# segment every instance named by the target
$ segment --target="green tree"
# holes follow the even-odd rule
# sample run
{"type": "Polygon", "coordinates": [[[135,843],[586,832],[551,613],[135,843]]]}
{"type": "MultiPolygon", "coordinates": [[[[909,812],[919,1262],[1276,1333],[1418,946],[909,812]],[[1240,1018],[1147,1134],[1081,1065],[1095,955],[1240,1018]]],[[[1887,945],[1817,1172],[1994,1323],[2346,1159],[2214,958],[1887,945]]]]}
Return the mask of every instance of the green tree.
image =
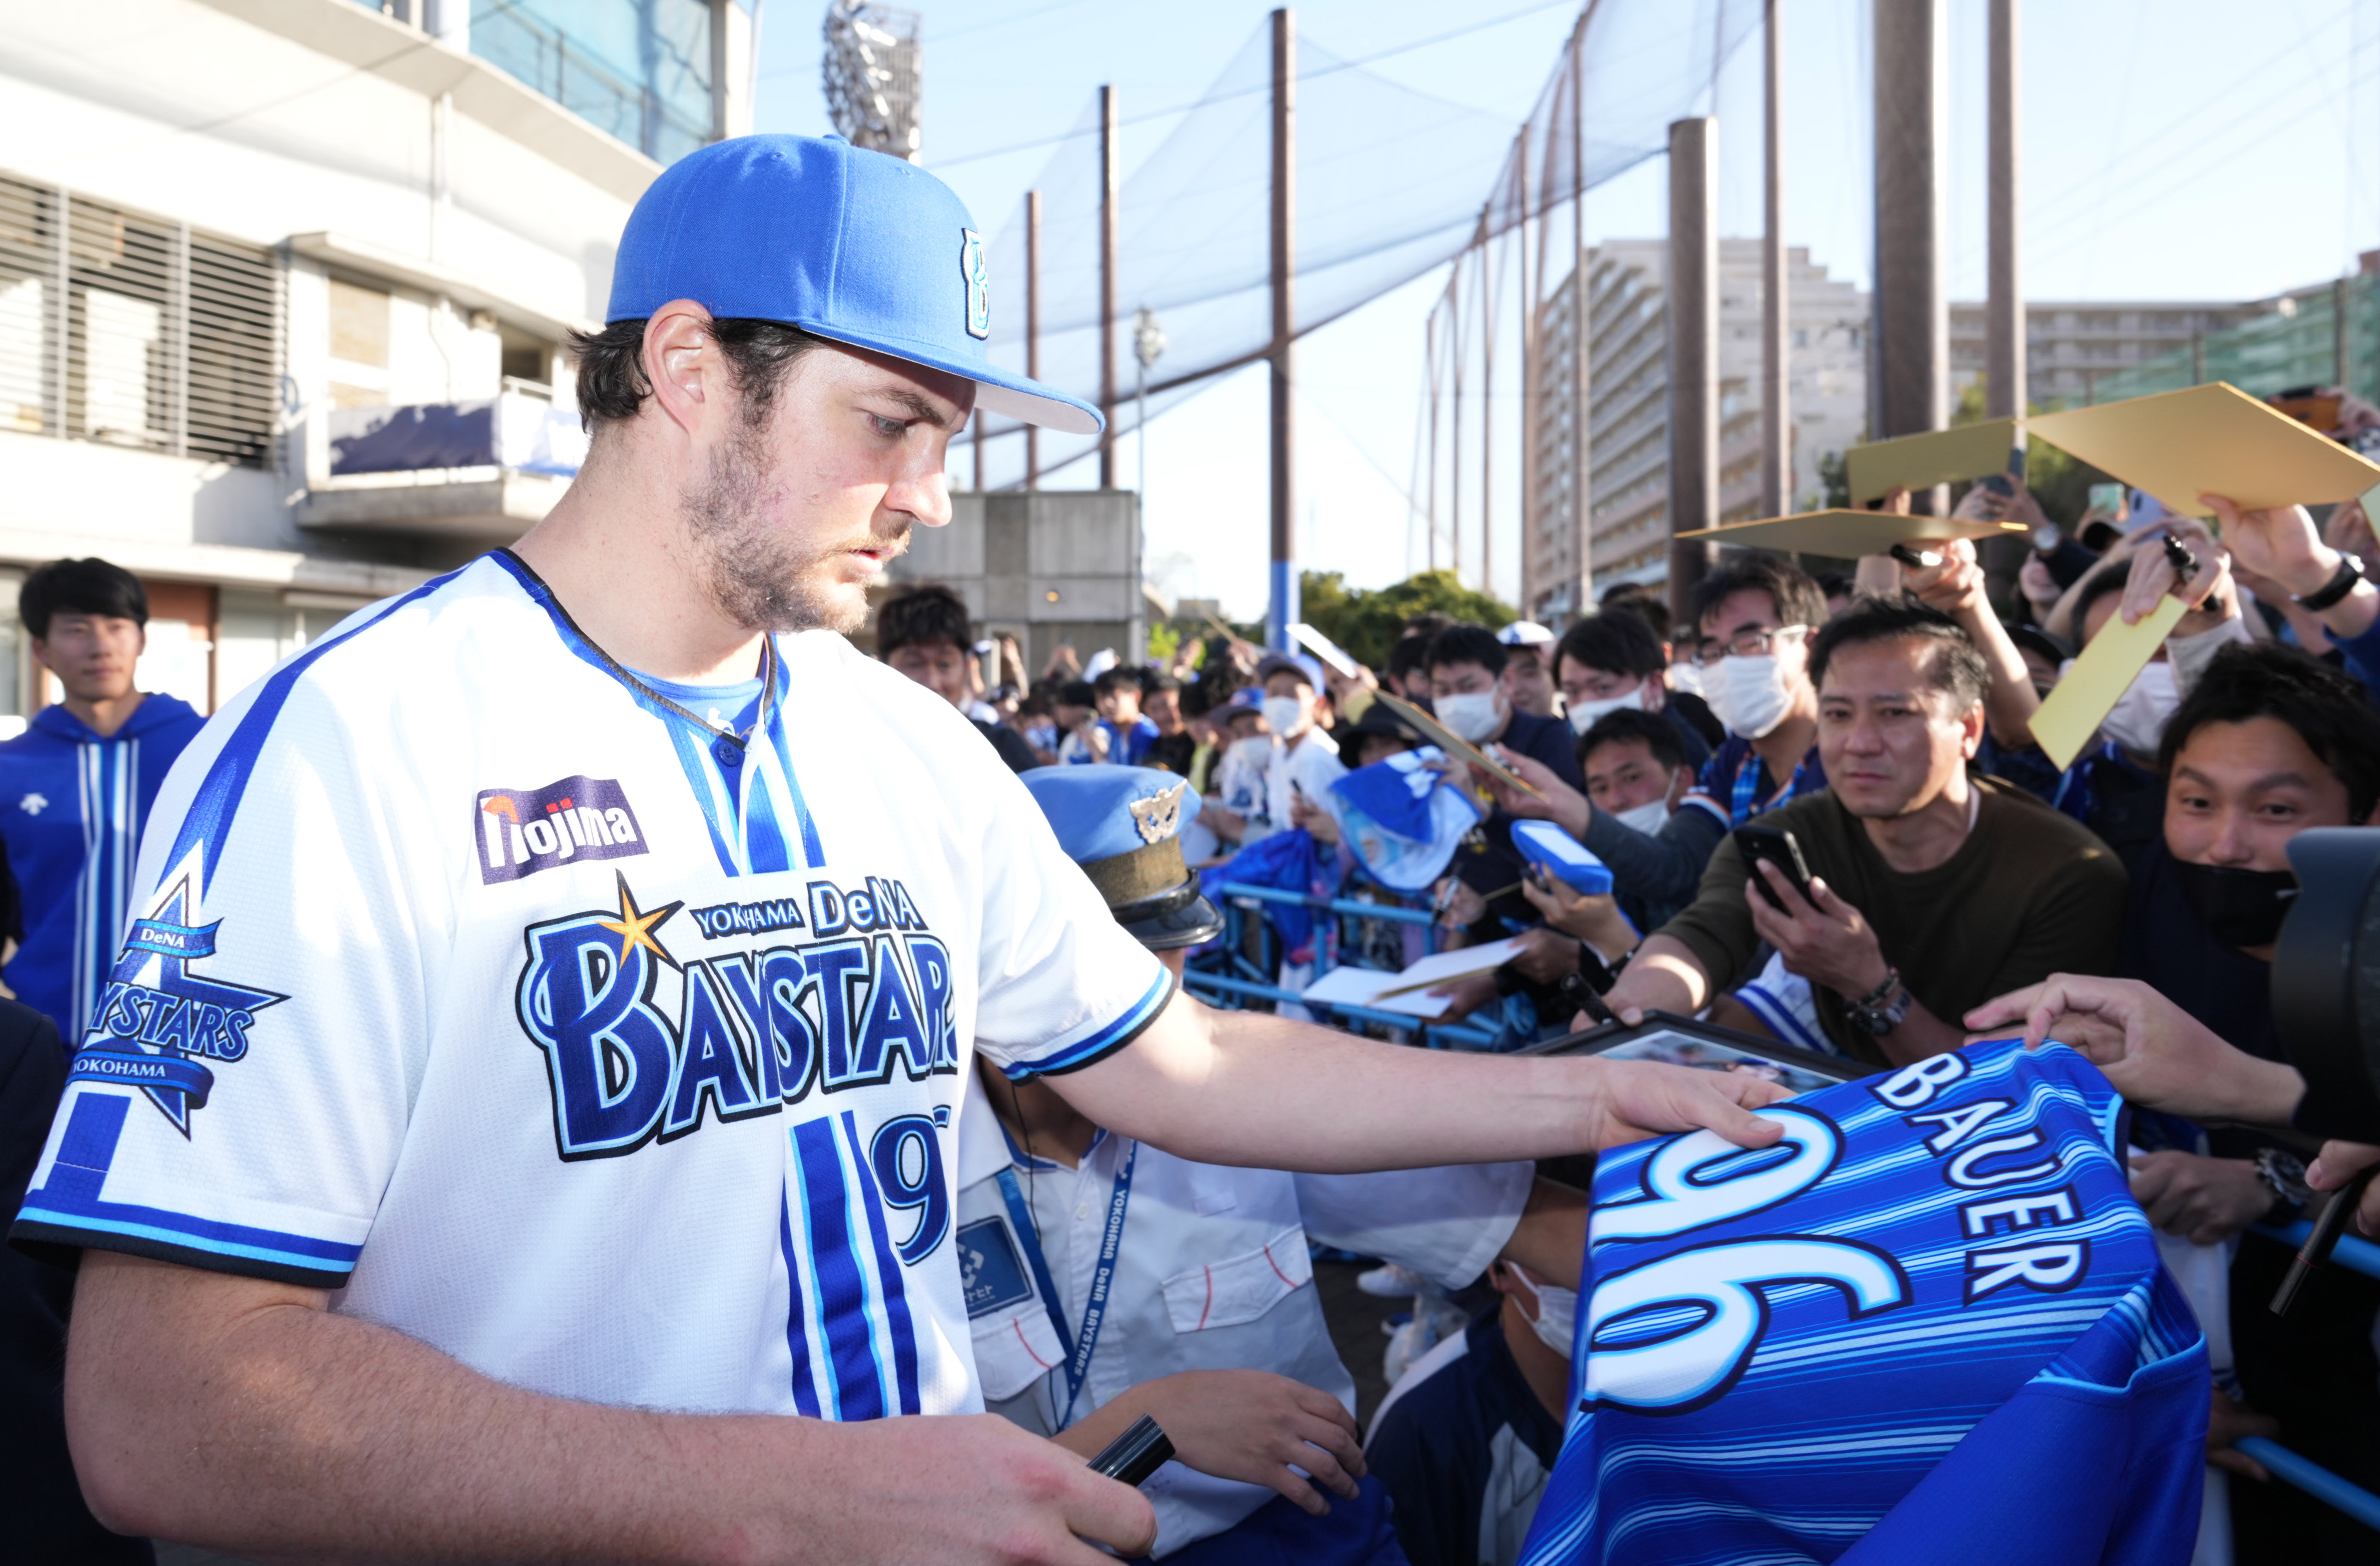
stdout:
{"type": "Polygon", "coordinates": [[[1301,610],[1304,619],[1360,661],[1375,668],[1383,668],[1406,620],[1433,611],[1497,629],[1517,618],[1518,612],[1489,595],[1464,587],[1451,570],[1424,572],[1388,587],[1376,589],[1349,589],[1339,572],[1301,573],[1301,610]]]}

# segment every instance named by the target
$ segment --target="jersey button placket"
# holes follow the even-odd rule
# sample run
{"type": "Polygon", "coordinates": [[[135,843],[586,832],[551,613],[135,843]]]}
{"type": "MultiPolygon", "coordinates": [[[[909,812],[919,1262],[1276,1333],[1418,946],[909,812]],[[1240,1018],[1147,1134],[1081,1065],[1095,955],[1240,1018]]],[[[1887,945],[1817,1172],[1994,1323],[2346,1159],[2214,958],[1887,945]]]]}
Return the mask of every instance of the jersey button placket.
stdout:
{"type": "Polygon", "coordinates": [[[744,747],[732,738],[722,734],[715,740],[711,747],[714,757],[722,768],[732,771],[740,768],[745,759],[744,747]]]}

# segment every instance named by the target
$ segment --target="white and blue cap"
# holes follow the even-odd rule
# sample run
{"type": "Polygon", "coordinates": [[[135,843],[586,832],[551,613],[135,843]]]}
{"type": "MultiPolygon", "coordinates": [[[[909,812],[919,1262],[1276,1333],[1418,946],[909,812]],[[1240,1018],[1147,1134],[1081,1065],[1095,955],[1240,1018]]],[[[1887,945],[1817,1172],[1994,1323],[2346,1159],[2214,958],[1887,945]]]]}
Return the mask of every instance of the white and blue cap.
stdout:
{"type": "Polygon", "coordinates": [[[1104,764],[1042,767],[1022,773],[1023,781],[1050,821],[1062,851],[1084,870],[1125,930],[1152,951],[1168,951],[1201,944],[1220,932],[1224,920],[1201,892],[1198,876],[1186,868],[1180,846],[1180,829],[1198,814],[1202,798],[1184,778],[1152,769],[1104,764]]]}
{"type": "Polygon", "coordinates": [[[989,362],[990,295],[984,241],[965,204],[938,177],[901,159],[855,147],[840,138],[755,135],[712,143],[670,165],[646,190],[628,218],[615,261],[607,322],[646,319],[673,299],[693,299],[717,319],[758,319],[792,324],[818,336],[916,363],[975,382],[979,407],[1075,435],[1099,432],[1103,421],[1094,406],[989,362]]]}

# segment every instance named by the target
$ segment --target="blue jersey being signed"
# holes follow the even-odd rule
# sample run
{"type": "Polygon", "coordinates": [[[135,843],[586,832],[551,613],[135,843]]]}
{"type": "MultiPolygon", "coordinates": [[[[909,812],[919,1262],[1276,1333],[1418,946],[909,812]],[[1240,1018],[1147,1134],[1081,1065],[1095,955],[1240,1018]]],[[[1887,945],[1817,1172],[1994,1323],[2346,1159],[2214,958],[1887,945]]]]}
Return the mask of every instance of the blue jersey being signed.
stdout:
{"type": "Polygon", "coordinates": [[[2116,1123],[2122,1105],[2095,1068],[2060,1045],[2032,1052],[2000,1040],[1764,1110],[1788,1127],[1779,1147],[1744,1153],[1705,1131],[1607,1152],[1597,1168],[1566,1438],[1529,1539],[1524,1566],[1648,1562],[2164,1563],[2188,1561],[2198,1527],[2209,1381],[2204,1341],[2129,1191],[2116,1123]]]}

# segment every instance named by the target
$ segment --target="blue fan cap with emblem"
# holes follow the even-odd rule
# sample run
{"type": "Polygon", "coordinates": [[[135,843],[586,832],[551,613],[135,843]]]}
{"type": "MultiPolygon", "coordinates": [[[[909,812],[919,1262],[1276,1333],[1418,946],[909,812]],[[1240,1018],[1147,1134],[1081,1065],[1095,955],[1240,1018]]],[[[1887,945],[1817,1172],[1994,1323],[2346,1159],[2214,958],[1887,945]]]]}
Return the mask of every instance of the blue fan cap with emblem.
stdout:
{"type": "Polygon", "coordinates": [[[838,136],[754,135],[715,142],[673,164],[650,185],[629,216],[615,260],[607,322],[646,319],[674,299],[692,299],[718,319],[757,319],[792,324],[816,335],[968,379],[976,384],[978,407],[1075,435],[1097,433],[1103,423],[1095,407],[1062,391],[994,366],[989,361],[990,295],[984,241],[965,204],[938,177],[901,159],[854,147],[838,136]]]}
{"type": "Polygon", "coordinates": [[[1083,868],[1124,929],[1152,951],[1172,951],[1204,943],[1220,931],[1223,918],[1201,893],[1198,876],[1187,868],[1181,853],[1180,830],[1198,815],[1202,797],[1184,779],[1159,770],[1105,764],[1049,766],[1022,773],[1022,780],[1050,821],[1062,850],[1083,868]]]}

